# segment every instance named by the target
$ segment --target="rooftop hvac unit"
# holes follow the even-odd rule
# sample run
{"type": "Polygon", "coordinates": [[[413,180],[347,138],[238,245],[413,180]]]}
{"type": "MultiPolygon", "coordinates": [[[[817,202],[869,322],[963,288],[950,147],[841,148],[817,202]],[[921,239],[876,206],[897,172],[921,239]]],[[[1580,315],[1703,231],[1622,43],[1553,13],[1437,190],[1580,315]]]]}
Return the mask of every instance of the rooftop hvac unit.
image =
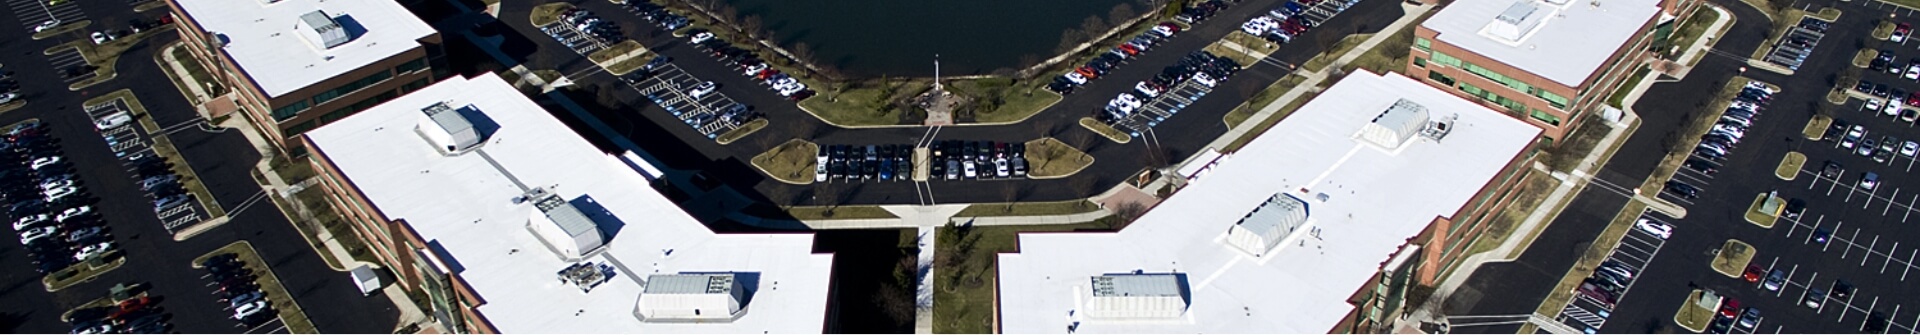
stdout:
{"type": "Polygon", "coordinates": [[[1309,207],[1305,201],[1287,193],[1277,193],[1245,216],[1233,226],[1229,228],[1227,243],[1257,258],[1262,257],[1274,250],[1279,244],[1300,227],[1305,225],[1309,217],[1309,207]]]}
{"type": "Polygon", "coordinates": [[[1088,317],[1098,319],[1168,319],[1177,318],[1184,314],[1189,305],[1189,292],[1182,274],[1160,274],[1128,273],[1126,274],[1109,274],[1091,277],[1091,296],[1085,305],[1088,317]]]}
{"type": "Polygon", "coordinates": [[[647,277],[646,286],[636,306],[635,314],[645,322],[728,322],[745,310],[747,289],[734,273],[708,273],[704,274],[658,274],[647,277]]]}
{"type": "Polygon", "coordinates": [[[536,236],[562,259],[573,261],[584,258],[604,245],[604,238],[595,222],[566,200],[556,195],[548,195],[535,201],[536,211],[529,216],[527,226],[536,236]]]}
{"type": "Polygon", "coordinates": [[[323,49],[329,49],[349,42],[352,37],[344,27],[332,17],[327,15],[324,11],[317,10],[300,15],[296,27],[296,31],[310,42],[319,46],[323,49]]]}
{"type": "Polygon", "coordinates": [[[457,156],[477,148],[484,143],[486,134],[476,124],[475,119],[483,117],[477,108],[471,105],[455,108],[451,107],[451,101],[444,101],[422,108],[422,114],[415,128],[416,132],[434,146],[435,150],[446,156],[457,156]]]}
{"type": "Polygon", "coordinates": [[[1402,98],[1393,103],[1387,110],[1378,115],[1369,123],[1363,126],[1360,137],[1376,145],[1389,150],[1396,149],[1409,140],[1418,135],[1419,131],[1428,125],[1429,117],[1428,111],[1424,106],[1409,100],[1402,98]]]}
{"type": "Polygon", "coordinates": [[[576,263],[559,271],[555,274],[563,284],[575,285],[584,293],[588,293],[597,286],[604,283],[614,276],[616,272],[615,268],[609,265],[588,262],[590,263],[576,263]]]}

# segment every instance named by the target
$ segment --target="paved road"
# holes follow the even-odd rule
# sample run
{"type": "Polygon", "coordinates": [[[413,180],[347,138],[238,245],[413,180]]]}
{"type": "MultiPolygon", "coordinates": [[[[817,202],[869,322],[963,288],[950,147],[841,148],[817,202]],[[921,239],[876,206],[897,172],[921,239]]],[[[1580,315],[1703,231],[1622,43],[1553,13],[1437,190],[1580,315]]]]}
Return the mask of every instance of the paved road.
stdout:
{"type": "MultiPolygon", "coordinates": [[[[1598,235],[1626,203],[1628,196],[1606,187],[1588,187],[1576,195],[1565,211],[1553,220],[1537,240],[1513,262],[1487,264],[1469,276],[1468,281],[1447,301],[1443,310],[1445,315],[1503,315],[1532,313],[1561,277],[1591,245],[1593,237],[1598,235]]],[[[1667,151],[1669,138],[1677,135],[1677,123],[1710,103],[1711,98],[1697,92],[1717,92],[1744,64],[1744,60],[1709,53],[1684,81],[1655,84],[1634,106],[1643,122],[1612,159],[1596,174],[1599,179],[1613,184],[1635,187],[1648,177],[1667,151]]],[[[1747,55],[1762,42],[1768,28],[1762,14],[1736,1],[1712,1],[1728,8],[1739,19],[1715,47],[1736,55],[1747,55]]],[[[1518,325],[1455,329],[1460,332],[1487,333],[1513,333],[1518,325]]],[[[1675,235],[1682,236],[1707,227],[1682,225],[1675,235]]],[[[1747,75],[1767,80],[1778,75],[1749,70],[1747,75]]],[[[1637,288],[1629,300],[1646,294],[1647,289],[1637,288]]],[[[1735,160],[1752,159],[1752,154],[1735,153],[1735,160]]],[[[1619,327],[1625,322],[1609,322],[1607,327],[1619,327]]],[[[1673,250],[1692,250],[1685,247],[1667,246],[1673,250]]],[[[1745,145],[1743,151],[1763,146],[1745,145]]]]}
{"type": "MultiPolygon", "coordinates": [[[[269,205],[256,206],[235,216],[229,223],[184,242],[172,241],[127,172],[122,169],[79,108],[82,100],[128,87],[150,109],[158,123],[166,127],[198,118],[151,59],[158,47],[177,39],[177,35],[164,34],[136,47],[120,59],[118,78],[79,92],[67,91],[49,62],[39,51],[58,41],[28,39],[26,29],[0,29],[0,47],[17,51],[0,53],[0,62],[26,83],[22,93],[31,101],[27,108],[0,114],[0,125],[37,117],[50,123],[89,191],[99,198],[97,205],[128,256],[124,266],[93,281],[52,293],[45,291],[16,243],[0,241],[0,286],[0,326],[0,333],[63,333],[71,328],[58,320],[58,313],[106,294],[106,288],[121,282],[149,282],[172,317],[175,330],[187,333],[238,333],[243,331],[226,319],[197,270],[190,269],[190,259],[239,239],[251,241],[323,333],[384,333],[392,330],[397,313],[389,300],[382,296],[362,297],[345,273],[334,272],[324,264],[277,209],[269,205]]],[[[247,171],[259,157],[237,132],[214,134],[189,129],[170,136],[221,205],[231,209],[260,190],[247,171]]],[[[122,26],[129,19],[156,13],[134,13],[124,1],[77,2],[96,23],[93,28],[122,26]]],[[[0,27],[31,26],[12,15],[0,15],[0,27]]]]}
{"type": "MultiPolygon", "coordinates": [[[[1067,139],[1096,157],[1096,163],[1073,178],[1094,178],[1087,189],[1076,189],[1071,180],[932,181],[933,199],[918,198],[913,183],[893,182],[827,187],[826,192],[844,192],[845,203],[870,204],[994,202],[1007,201],[1006,189],[1014,188],[1020,201],[1062,200],[1090,196],[1143,170],[1149,164],[1178,163],[1227,130],[1220,118],[1246,98],[1287,73],[1283,67],[1269,63],[1251,65],[1179,115],[1157,126],[1158,142],[1140,138],[1123,145],[1106,141],[1077,125],[1077,119],[1088,115],[1116,94],[1148,78],[1187,53],[1202,48],[1235,29],[1247,19],[1279,5],[1279,0],[1245,0],[1085,87],[1022,124],[1003,126],[955,126],[940,128],[933,139],[1024,141],[1046,135],[1067,139]]],[[[774,201],[805,204],[821,186],[793,186],[770,180],[744,164],[751,157],[788,138],[808,137],[825,144],[910,144],[927,137],[930,128],[845,129],[828,126],[729,68],[611,3],[579,0],[575,4],[621,24],[629,36],[671,58],[687,72],[722,85],[720,91],[765,113],[775,125],[725,147],[708,140],[630,90],[621,89],[620,98],[633,108],[598,109],[596,116],[625,134],[674,169],[699,170],[741,189],[786,196],[774,201]],[[814,136],[798,136],[803,129],[814,129],[814,136]],[[757,138],[783,139],[765,142],[757,138]]],[[[1313,41],[1335,41],[1346,34],[1375,32],[1400,16],[1399,1],[1366,0],[1270,56],[1274,59],[1298,65],[1321,51],[1313,41]]],[[[508,51],[533,68],[556,68],[565,74],[591,70],[591,64],[537,30],[523,19],[502,20],[512,33],[504,34],[508,51]]],[[[611,76],[603,73],[575,79],[587,86],[621,87],[611,76]]],[[[504,3],[502,18],[524,18],[533,3],[504,3]]]]}

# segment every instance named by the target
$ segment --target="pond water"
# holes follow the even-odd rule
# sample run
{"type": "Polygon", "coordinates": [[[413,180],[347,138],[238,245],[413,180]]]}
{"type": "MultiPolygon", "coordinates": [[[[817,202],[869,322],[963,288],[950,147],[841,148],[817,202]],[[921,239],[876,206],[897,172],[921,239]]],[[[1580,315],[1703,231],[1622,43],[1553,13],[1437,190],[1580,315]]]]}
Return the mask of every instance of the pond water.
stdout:
{"type": "Polygon", "coordinates": [[[1079,27],[1088,16],[1106,18],[1115,6],[1126,2],[1136,12],[1148,8],[1139,0],[980,0],[958,1],[902,0],[728,0],[742,16],[757,15],[782,47],[793,48],[796,43],[806,43],[820,62],[833,64],[852,76],[932,76],[934,54],[940,55],[942,75],[985,74],[999,68],[1018,68],[1025,54],[1044,59],[1052,56],[1064,30],[1079,27]]]}

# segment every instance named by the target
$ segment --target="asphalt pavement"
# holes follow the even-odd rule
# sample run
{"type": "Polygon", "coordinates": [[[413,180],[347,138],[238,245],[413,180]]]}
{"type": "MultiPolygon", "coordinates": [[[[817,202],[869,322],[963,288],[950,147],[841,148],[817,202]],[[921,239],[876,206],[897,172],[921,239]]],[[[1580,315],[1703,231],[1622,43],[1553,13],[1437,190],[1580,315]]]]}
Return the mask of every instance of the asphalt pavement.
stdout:
{"type": "MultiPolygon", "coordinates": [[[[617,89],[625,106],[597,110],[594,115],[663,160],[670,169],[702,171],[738,189],[753,189],[754,193],[787,195],[787,199],[758,198],[763,201],[804,204],[817,192],[843,192],[843,204],[909,204],[1063,200],[1087,197],[1102,191],[1152,166],[1173,164],[1204,150],[1203,146],[1228,130],[1220,118],[1247,98],[1291,71],[1275,62],[1254,63],[1216,87],[1215,91],[1154,128],[1154,133],[1122,145],[1105,140],[1077,125],[1077,119],[1090,115],[1119,92],[1131,90],[1134,83],[1148,79],[1184,55],[1216,41],[1247,20],[1280,5],[1280,0],[1245,0],[1179,34],[1063,99],[1023,123],[1000,126],[967,126],[848,129],[827,125],[736,71],[615,4],[599,1],[578,1],[574,4],[620,24],[626,35],[673,60],[686,73],[720,84],[720,92],[765,114],[774,124],[728,146],[715,143],[607,74],[590,69],[594,66],[522,19],[501,20],[515,36],[506,36],[508,53],[534,69],[554,68],[563,73],[592,73],[582,78],[571,78],[582,86],[603,86],[617,89]],[[1030,140],[1044,136],[1061,137],[1095,157],[1096,163],[1071,178],[1049,180],[935,181],[920,185],[910,182],[872,182],[849,186],[789,185],[770,179],[744,164],[752,157],[789,138],[809,138],[823,144],[890,144],[952,139],[1012,142],[1030,140]],[[1093,178],[1092,187],[1076,187],[1075,178],[1093,178]],[[1016,190],[1013,200],[1007,197],[1009,187],[1016,190]],[[932,188],[930,197],[921,189],[932,188]]],[[[1400,16],[1399,1],[1365,0],[1281,48],[1268,58],[1297,65],[1322,51],[1316,41],[1336,41],[1347,34],[1376,32],[1400,16]]],[[[500,18],[524,18],[534,3],[503,3],[500,18]]]]}
{"type": "MultiPolygon", "coordinates": [[[[0,53],[0,64],[23,82],[22,96],[30,102],[25,108],[0,114],[0,125],[37,117],[52,127],[52,135],[61,139],[63,151],[98,202],[94,205],[113,232],[129,262],[91,281],[56,292],[47,292],[16,242],[0,242],[0,286],[0,328],[1,333],[64,333],[71,328],[57,318],[68,309],[106,295],[108,287],[124,282],[149,283],[177,331],[185,333],[245,333],[228,319],[199,270],[191,269],[191,259],[237,240],[249,240],[323,333],[384,333],[392,331],[397,314],[390,300],[382,296],[362,297],[346,273],[331,271],[278,210],[266,204],[233,214],[232,221],[185,241],[174,242],[145,198],[81,110],[81,101],[127,87],[153,114],[154,120],[163,126],[192,122],[199,117],[152,60],[159,47],[178,39],[174,33],[161,34],[137,46],[119,59],[117,78],[77,92],[67,90],[51,60],[39,51],[60,42],[60,38],[35,41],[27,37],[34,23],[22,22],[24,14],[17,10],[11,15],[0,15],[0,27],[18,26],[27,28],[0,30],[0,47],[17,51],[0,53]]],[[[168,135],[219,203],[230,210],[261,190],[247,172],[260,157],[238,132],[210,133],[190,127],[168,135]]],[[[123,28],[129,19],[153,17],[159,12],[137,13],[124,1],[74,1],[96,23],[79,33],[105,28],[123,28]]]]}

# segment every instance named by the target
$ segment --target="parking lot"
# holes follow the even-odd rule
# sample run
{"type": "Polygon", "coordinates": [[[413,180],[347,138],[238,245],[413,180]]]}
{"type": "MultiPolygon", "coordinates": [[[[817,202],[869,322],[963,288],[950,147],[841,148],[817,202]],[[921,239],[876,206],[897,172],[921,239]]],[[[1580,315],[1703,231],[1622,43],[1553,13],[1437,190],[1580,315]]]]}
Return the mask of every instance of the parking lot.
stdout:
{"type": "MultiPolygon", "coordinates": [[[[1637,277],[1625,277],[1618,288],[1607,292],[1596,292],[1597,295],[1579,294],[1563,308],[1557,321],[1576,329],[1591,331],[1601,329],[1606,323],[1618,299],[1624,299],[1638,281],[1637,277]]],[[[1625,270],[1629,274],[1640,274],[1659,254],[1666,243],[1667,237],[1660,236],[1650,230],[1636,227],[1627,232],[1603,263],[1625,270]]],[[[1673,220],[1669,217],[1653,212],[1643,212],[1640,216],[1640,220],[1647,220],[1652,224],[1666,225],[1673,220]]],[[[1596,271],[1596,278],[1600,277],[1600,271],[1596,271]]]]}
{"type": "Polygon", "coordinates": [[[6,0],[7,4],[23,26],[30,32],[48,20],[57,20],[62,23],[70,23],[88,19],[87,15],[72,1],[63,2],[56,5],[47,5],[45,0],[6,0]]]}
{"type": "MultiPolygon", "coordinates": [[[[139,125],[129,122],[125,125],[100,130],[102,136],[129,177],[142,187],[144,196],[155,204],[154,213],[167,231],[176,233],[180,230],[206,219],[207,210],[178,184],[180,177],[171,170],[171,165],[160,163],[157,168],[153,160],[158,158],[151,147],[152,143],[150,136],[139,125]]],[[[86,114],[96,122],[129,112],[124,101],[115,100],[111,103],[84,107],[86,114]]]]}
{"type": "Polygon", "coordinates": [[[649,71],[651,76],[628,83],[631,87],[709,139],[715,139],[721,134],[736,128],[754,117],[749,107],[736,101],[717,91],[723,88],[709,81],[704,81],[686,72],[676,65],[669,63],[649,71]]]}

